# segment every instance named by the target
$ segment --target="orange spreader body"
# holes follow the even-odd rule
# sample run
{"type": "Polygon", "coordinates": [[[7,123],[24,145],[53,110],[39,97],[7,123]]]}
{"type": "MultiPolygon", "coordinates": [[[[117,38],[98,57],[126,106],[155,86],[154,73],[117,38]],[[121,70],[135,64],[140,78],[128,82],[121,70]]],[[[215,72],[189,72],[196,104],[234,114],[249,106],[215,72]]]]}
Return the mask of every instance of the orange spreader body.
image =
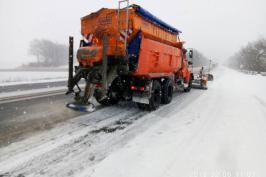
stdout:
{"type": "MultiPolygon", "coordinates": [[[[142,34],[141,46],[140,48],[138,62],[136,69],[132,73],[133,76],[143,76],[152,78],[155,77],[167,76],[172,75],[182,68],[182,43],[177,36],[177,33],[171,32],[164,29],[144,19],[135,12],[134,8],[130,8],[129,12],[128,29],[132,32],[129,35],[128,42],[130,42],[131,38],[141,30],[142,34]]],[[[95,38],[101,39],[101,35],[108,35],[108,43],[107,56],[125,56],[125,47],[124,42],[121,38],[121,31],[126,31],[126,11],[121,11],[120,13],[119,28],[118,25],[118,20],[117,9],[111,9],[103,8],[97,12],[81,18],[81,33],[84,37],[92,33],[95,38]]],[[[84,48],[84,50],[88,50],[83,57],[88,59],[78,59],[83,66],[93,66],[93,64],[102,60],[102,53],[103,43],[100,39],[91,46],[84,48]],[[92,55],[96,50],[98,54],[92,55]]]]}
{"type": "Polygon", "coordinates": [[[143,36],[142,39],[139,58],[138,66],[133,75],[138,76],[147,76],[152,78],[155,77],[159,77],[171,75],[179,70],[182,66],[182,50],[178,48],[150,39],[143,36]]]}

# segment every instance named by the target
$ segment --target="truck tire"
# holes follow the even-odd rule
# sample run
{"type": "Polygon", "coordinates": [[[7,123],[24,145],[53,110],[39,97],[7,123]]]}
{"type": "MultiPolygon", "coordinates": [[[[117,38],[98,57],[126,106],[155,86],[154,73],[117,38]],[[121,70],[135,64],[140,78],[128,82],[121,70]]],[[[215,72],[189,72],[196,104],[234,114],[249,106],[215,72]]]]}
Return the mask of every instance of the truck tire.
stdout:
{"type": "Polygon", "coordinates": [[[147,109],[150,111],[156,110],[160,105],[161,101],[161,85],[159,81],[155,80],[153,82],[151,97],[149,100],[149,104],[147,105],[147,109]]]}
{"type": "Polygon", "coordinates": [[[163,82],[162,87],[162,97],[161,102],[164,104],[168,104],[172,101],[173,93],[173,83],[171,79],[167,79],[163,82]]]}

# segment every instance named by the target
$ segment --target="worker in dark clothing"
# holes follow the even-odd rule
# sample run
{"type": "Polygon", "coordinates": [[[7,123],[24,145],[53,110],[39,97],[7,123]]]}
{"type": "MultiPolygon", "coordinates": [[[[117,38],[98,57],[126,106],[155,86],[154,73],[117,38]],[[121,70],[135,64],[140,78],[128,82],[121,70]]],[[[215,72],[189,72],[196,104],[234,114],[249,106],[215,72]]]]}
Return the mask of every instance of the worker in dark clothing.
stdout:
{"type": "Polygon", "coordinates": [[[92,40],[93,36],[92,34],[87,34],[89,35],[85,35],[87,36],[83,38],[80,42],[80,47],[84,47],[89,46],[92,44],[92,40]]]}
{"type": "Polygon", "coordinates": [[[204,67],[202,66],[199,72],[200,79],[201,77],[202,79],[202,77],[204,74],[204,67]]]}

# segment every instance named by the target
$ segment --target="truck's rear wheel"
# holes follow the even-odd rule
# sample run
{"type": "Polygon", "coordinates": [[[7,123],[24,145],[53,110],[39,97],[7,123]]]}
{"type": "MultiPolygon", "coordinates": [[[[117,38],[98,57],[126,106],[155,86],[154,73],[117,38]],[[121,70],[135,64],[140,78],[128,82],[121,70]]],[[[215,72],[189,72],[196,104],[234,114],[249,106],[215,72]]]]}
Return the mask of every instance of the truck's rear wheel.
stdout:
{"type": "Polygon", "coordinates": [[[155,80],[153,82],[151,97],[149,100],[149,104],[147,105],[147,109],[151,111],[155,110],[160,106],[161,100],[161,85],[159,81],[155,80]]]}
{"type": "Polygon", "coordinates": [[[163,104],[167,104],[171,102],[173,95],[173,84],[172,80],[168,79],[164,81],[162,87],[162,97],[161,101],[163,104]]]}

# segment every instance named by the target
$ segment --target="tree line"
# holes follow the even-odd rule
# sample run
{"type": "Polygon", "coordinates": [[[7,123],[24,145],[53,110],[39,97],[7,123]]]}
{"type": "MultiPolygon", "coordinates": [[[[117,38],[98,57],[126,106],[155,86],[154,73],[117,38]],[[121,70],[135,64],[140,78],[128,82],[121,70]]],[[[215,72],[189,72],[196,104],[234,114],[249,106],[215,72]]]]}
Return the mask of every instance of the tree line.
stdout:
{"type": "Polygon", "coordinates": [[[248,43],[247,45],[241,48],[241,49],[228,59],[227,64],[230,67],[234,69],[241,70],[257,71],[260,72],[266,71],[266,60],[265,56],[266,52],[266,40],[264,37],[253,42],[248,43]]]}
{"type": "Polygon", "coordinates": [[[68,64],[67,63],[68,53],[68,49],[67,45],[56,43],[46,39],[35,39],[30,42],[29,47],[28,54],[36,57],[36,61],[29,63],[28,66],[33,67],[56,67],[64,65],[68,64]]]}

